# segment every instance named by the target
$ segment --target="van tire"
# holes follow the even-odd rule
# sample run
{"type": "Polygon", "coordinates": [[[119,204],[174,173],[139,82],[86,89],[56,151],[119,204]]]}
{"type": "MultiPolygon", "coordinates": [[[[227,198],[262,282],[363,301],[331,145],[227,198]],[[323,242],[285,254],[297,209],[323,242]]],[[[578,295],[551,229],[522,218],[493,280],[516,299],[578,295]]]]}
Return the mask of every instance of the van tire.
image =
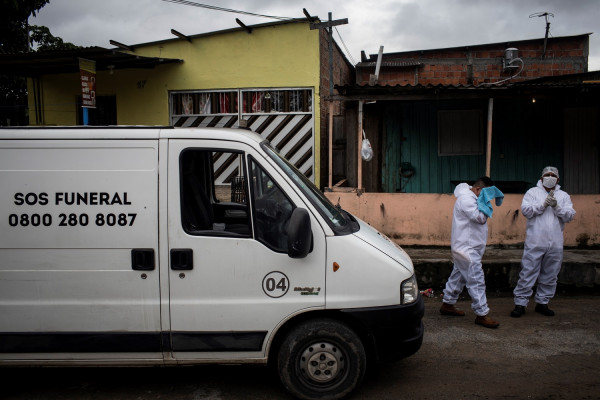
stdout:
{"type": "Polygon", "coordinates": [[[339,399],[346,396],[360,384],[364,376],[366,368],[366,355],[362,342],[353,330],[343,323],[329,319],[319,319],[306,322],[296,327],[287,335],[282,344],[278,356],[278,363],[279,375],[282,383],[291,394],[302,399],[339,399]]]}

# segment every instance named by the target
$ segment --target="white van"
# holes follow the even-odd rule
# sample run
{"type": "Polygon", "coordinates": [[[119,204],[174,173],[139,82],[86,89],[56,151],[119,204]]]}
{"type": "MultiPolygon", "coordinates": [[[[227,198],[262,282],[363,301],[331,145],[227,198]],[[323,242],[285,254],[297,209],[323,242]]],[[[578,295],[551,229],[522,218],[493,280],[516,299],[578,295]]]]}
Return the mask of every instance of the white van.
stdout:
{"type": "Polygon", "coordinates": [[[240,129],[133,127],[88,127],[34,128],[0,128],[0,366],[32,365],[47,366],[100,365],[170,365],[212,363],[250,363],[275,365],[286,389],[299,398],[341,398],[359,385],[368,363],[407,357],[418,350],[422,344],[424,303],[418,289],[412,262],[400,247],[359,219],[332,205],[321,192],[260,135],[240,129]]]}

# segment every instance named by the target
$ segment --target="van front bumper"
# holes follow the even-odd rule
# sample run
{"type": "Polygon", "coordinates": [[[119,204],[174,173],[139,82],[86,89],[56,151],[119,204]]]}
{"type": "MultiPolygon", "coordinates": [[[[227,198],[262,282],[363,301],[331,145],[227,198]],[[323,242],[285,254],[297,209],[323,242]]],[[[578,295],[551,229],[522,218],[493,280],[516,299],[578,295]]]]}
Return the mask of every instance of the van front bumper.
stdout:
{"type": "Polygon", "coordinates": [[[359,308],[340,310],[350,316],[362,326],[372,345],[378,361],[395,361],[409,356],[417,352],[422,345],[424,330],[422,319],[424,315],[424,300],[420,294],[417,301],[411,304],[380,307],[359,308]]]}

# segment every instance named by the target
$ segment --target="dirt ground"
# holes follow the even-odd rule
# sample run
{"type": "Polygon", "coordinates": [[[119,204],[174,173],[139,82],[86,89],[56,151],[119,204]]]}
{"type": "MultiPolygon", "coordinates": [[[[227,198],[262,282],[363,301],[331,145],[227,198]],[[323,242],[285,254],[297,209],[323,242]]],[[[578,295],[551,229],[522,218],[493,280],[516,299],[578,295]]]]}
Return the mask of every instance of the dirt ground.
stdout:
{"type": "Polygon", "coordinates": [[[600,297],[573,297],[555,298],[550,305],[557,314],[553,317],[546,317],[533,311],[535,303],[531,302],[524,316],[518,319],[508,316],[514,305],[511,297],[487,298],[491,309],[490,315],[501,323],[499,329],[487,329],[474,324],[475,317],[470,308],[470,300],[457,303],[466,313],[466,317],[452,317],[440,315],[438,310],[441,303],[439,298],[426,298],[426,332],[423,345],[419,352],[412,357],[380,369],[377,375],[368,379],[354,398],[455,399],[600,399],[600,297]]]}
{"type": "MultiPolygon", "coordinates": [[[[426,298],[425,335],[423,346],[418,353],[404,360],[374,368],[350,399],[424,399],[431,400],[456,399],[600,399],[600,296],[558,297],[551,302],[551,308],[557,312],[556,317],[545,317],[532,311],[534,304],[530,304],[527,312],[520,320],[508,316],[513,307],[512,297],[489,298],[491,315],[501,323],[498,329],[492,330],[475,325],[469,301],[460,301],[458,305],[468,313],[465,317],[448,317],[439,315],[440,297],[426,298]]],[[[158,400],[290,399],[277,380],[266,368],[254,366],[202,366],[178,368],[2,368],[3,382],[0,398],[10,400],[158,400]]]]}

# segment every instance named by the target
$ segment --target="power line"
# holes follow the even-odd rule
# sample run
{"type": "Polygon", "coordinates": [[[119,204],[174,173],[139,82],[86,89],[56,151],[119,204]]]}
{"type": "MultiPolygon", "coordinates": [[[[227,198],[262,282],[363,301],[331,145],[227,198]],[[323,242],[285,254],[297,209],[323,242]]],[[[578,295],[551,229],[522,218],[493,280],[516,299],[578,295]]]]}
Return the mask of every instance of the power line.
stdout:
{"type": "Polygon", "coordinates": [[[348,57],[354,66],[356,63],[346,45],[337,28],[336,26],[335,28],[336,32],[345,50],[348,57]]]}
{"type": "MultiPolygon", "coordinates": [[[[163,0],[161,1],[170,2],[176,4],[187,5],[202,8],[213,10],[257,17],[268,18],[272,19],[285,21],[297,19],[290,17],[284,17],[267,15],[232,9],[226,8],[210,5],[198,3],[187,0],[163,0]]],[[[336,27],[336,31],[349,59],[350,59],[353,65],[357,64],[356,63],[347,47],[344,42],[339,32],[336,27]]]]}
{"type": "Polygon", "coordinates": [[[234,13],[238,14],[258,17],[269,18],[279,20],[292,20],[295,18],[287,17],[283,17],[266,15],[237,10],[230,9],[221,7],[203,4],[198,3],[186,0],[164,0],[162,1],[178,4],[193,6],[213,10],[234,13]]]}

